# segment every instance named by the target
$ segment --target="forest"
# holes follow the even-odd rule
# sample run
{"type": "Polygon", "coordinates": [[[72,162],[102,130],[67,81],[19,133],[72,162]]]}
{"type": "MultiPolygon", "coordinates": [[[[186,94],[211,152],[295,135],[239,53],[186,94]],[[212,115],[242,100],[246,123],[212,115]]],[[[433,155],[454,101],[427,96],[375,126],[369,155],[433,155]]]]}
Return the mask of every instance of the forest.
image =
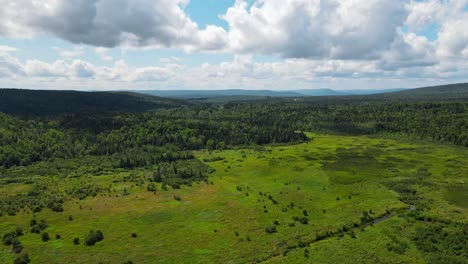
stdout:
{"type": "MultiPolygon", "coordinates": [[[[10,110],[15,116],[0,113],[0,165],[6,168],[14,166],[26,166],[38,161],[59,158],[74,158],[84,156],[112,156],[116,158],[128,158],[129,153],[136,151],[141,154],[132,157],[145,158],[144,165],[154,160],[159,160],[167,147],[172,151],[168,153],[204,149],[222,149],[241,146],[302,142],[308,140],[303,132],[308,131],[356,135],[385,135],[402,136],[463,146],[468,146],[468,103],[465,96],[455,100],[451,99],[425,100],[417,99],[408,101],[378,100],[379,96],[368,96],[365,100],[361,97],[330,98],[326,100],[317,101],[305,99],[294,99],[258,100],[242,102],[208,103],[195,103],[190,107],[184,106],[165,108],[139,113],[132,113],[124,110],[115,112],[113,107],[100,112],[68,113],[57,115],[50,115],[51,111],[36,112],[40,117],[29,119],[22,118],[23,110],[10,110]]],[[[99,102],[105,106],[106,99],[99,102]]],[[[111,100],[108,105],[115,106],[111,100]]],[[[82,104],[89,104],[84,99],[82,104]]]]}

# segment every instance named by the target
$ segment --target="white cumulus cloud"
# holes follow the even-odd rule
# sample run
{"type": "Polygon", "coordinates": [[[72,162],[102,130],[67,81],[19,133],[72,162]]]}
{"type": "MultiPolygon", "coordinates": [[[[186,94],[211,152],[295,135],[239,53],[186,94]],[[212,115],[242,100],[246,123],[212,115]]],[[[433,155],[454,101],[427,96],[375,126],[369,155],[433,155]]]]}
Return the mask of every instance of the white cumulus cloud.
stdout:
{"type": "Polygon", "coordinates": [[[258,52],[268,54],[278,54],[284,57],[304,58],[361,59],[372,58],[378,56],[379,52],[388,48],[397,36],[397,29],[402,26],[407,15],[403,0],[390,1],[374,0],[332,0],[328,1],[312,0],[259,0],[251,6],[245,1],[238,0],[235,5],[229,9],[223,17],[229,24],[229,44],[232,49],[239,52],[258,52]]]}
{"type": "Polygon", "coordinates": [[[221,27],[211,26],[202,29],[185,14],[183,7],[189,2],[185,0],[45,0],[41,1],[23,0],[0,0],[0,35],[15,37],[24,37],[28,38],[38,34],[50,34],[56,37],[78,44],[84,44],[101,47],[114,47],[124,45],[136,46],[175,47],[191,51],[201,49],[208,50],[221,48],[225,41],[223,37],[225,33],[221,27]]]}

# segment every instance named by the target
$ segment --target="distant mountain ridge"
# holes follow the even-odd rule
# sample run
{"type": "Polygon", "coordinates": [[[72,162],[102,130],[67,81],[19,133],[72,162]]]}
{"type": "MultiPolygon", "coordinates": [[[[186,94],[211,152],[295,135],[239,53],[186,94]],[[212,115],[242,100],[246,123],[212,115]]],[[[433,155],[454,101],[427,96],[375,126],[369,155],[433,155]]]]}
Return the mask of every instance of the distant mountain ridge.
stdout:
{"type": "Polygon", "coordinates": [[[232,89],[224,89],[222,90],[134,90],[133,92],[150,95],[170,98],[191,99],[197,99],[221,97],[236,96],[272,97],[294,97],[317,96],[332,96],[355,95],[378,94],[404,90],[402,89],[369,90],[344,90],[322,89],[302,89],[286,91],[282,90],[254,90],[232,89]]]}
{"type": "Polygon", "coordinates": [[[295,91],[284,91],[262,90],[253,90],[231,89],[225,89],[223,90],[140,90],[131,91],[133,92],[156,96],[174,98],[192,99],[211,98],[216,97],[235,96],[250,96],[273,97],[298,97],[303,95],[295,91]]]}
{"type": "Polygon", "coordinates": [[[452,84],[435,86],[401,90],[375,94],[365,94],[343,95],[313,97],[315,96],[295,98],[298,100],[312,102],[328,102],[341,103],[345,102],[347,103],[358,102],[389,101],[387,102],[402,101],[448,101],[459,100],[464,101],[468,100],[468,83],[460,83],[456,84],[452,84]]]}
{"type": "Polygon", "coordinates": [[[440,98],[449,99],[457,99],[468,98],[468,83],[457,83],[455,84],[451,84],[434,86],[418,88],[399,91],[387,93],[382,94],[382,96],[391,96],[404,98],[415,97],[422,97],[434,99],[440,98]]]}
{"type": "Polygon", "coordinates": [[[104,112],[143,112],[161,108],[170,108],[191,105],[206,102],[220,102],[258,100],[284,100],[290,98],[303,101],[316,102],[332,101],[336,102],[345,101],[353,102],[378,100],[383,101],[424,100],[438,101],[443,100],[468,100],[468,83],[453,84],[411,89],[371,90],[359,90],[339,91],[328,89],[283,91],[263,90],[207,90],[195,91],[185,90],[163,91],[115,92],[93,92],[15,89],[0,89],[0,112],[23,117],[48,116],[71,113],[104,112]],[[196,99],[200,102],[191,101],[182,99],[196,99]]]}
{"type": "Polygon", "coordinates": [[[265,98],[274,97],[347,97],[349,96],[369,98],[368,96],[378,99],[435,99],[439,98],[448,99],[468,98],[468,83],[459,83],[455,84],[451,84],[409,89],[403,88],[372,90],[345,90],[323,89],[301,89],[285,91],[283,90],[249,90],[235,89],[213,90],[136,90],[132,92],[163,97],[183,99],[199,99],[222,98],[226,100],[230,98],[237,100],[241,98],[244,100],[265,98]]]}

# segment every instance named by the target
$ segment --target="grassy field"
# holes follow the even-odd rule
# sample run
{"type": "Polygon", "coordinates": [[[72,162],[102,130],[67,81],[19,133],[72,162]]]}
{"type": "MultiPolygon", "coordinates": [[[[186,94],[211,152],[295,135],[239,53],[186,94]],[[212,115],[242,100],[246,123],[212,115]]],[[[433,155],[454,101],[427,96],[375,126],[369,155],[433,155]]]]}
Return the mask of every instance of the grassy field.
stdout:
{"type": "MultiPolygon", "coordinates": [[[[60,190],[79,181],[98,185],[108,189],[84,200],[72,199],[65,201],[64,212],[53,212],[47,208],[36,214],[26,209],[14,216],[0,216],[0,234],[22,227],[26,234],[19,239],[34,263],[149,263],[426,263],[440,260],[466,264],[467,244],[460,244],[461,249],[445,248],[443,243],[457,244],[459,242],[441,241],[433,252],[425,251],[427,245],[415,238],[419,234],[435,235],[431,228],[441,227],[448,237],[468,231],[468,153],[466,149],[437,145],[403,143],[392,140],[366,137],[311,135],[312,141],[301,145],[261,147],[255,150],[245,149],[195,153],[197,157],[215,170],[207,181],[176,189],[163,190],[159,184],[155,193],[147,191],[148,182],[143,182],[149,171],[139,170],[77,178],[48,178],[46,183],[60,190]],[[33,219],[46,220],[51,240],[43,242],[40,234],[29,233],[29,221],[33,219]],[[104,240],[93,246],[84,245],[84,238],[92,228],[104,232],[104,240]],[[72,242],[76,236],[82,241],[78,246],[72,242]],[[452,253],[453,258],[442,258],[452,253]]],[[[32,185],[14,183],[0,187],[0,198],[27,191],[32,185]]],[[[0,247],[0,263],[12,263],[17,256],[11,252],[11,245],[0,247]]]]}

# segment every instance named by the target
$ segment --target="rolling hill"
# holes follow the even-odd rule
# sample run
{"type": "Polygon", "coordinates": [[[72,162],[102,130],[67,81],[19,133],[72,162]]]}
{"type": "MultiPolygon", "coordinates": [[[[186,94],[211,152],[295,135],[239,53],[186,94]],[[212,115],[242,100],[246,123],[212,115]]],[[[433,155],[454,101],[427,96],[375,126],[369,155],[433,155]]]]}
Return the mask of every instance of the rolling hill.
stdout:
{"type": "Polygon", "coordinates": [[[202,99],[219,98],[223,98],[227,99],[232,96],[235,101],[242,97],[248,100],[272,97],[296,97],[319,96],[333,96],[356,95],[381,94],[382,93],[398,91],[403,89],[369,90],[344,90],[322,89],[310,89],[288,90],[256,90],[234,89],[226,89],[222,90],[140,90],[132,91],[134,92],[144,94],[171,98],[194,99],[198,100],[202,99]]]}
{"type": "Polygon", "coordinates": [[[140,90],[132,91],[141,94],[172,98],[189,99],[213,101],[232,101],[255,100],[267,99],[274,97],[292,97],[296,98],[305,97],[341,97],[357,99],[396,100],[416,100],[439,99],[450,100],[468,97],[468,83],[460,83],[458,84],[452,84],[412,89],[408,89],[356,90],[311,89],[285,90],[248,90],[236,89],[214,90],[140,90]],[[212,98],[219,98],[214,100],[212,98]]]}
{"type": "Polygon", "coordinates": [[[300,97],[294,98],[295,101],[299,101],[323,103],[346,103],[375,102],[415,101],[443,101],[468,100],[468,83],[460,83],[458,84],[454,84],[435,86],[389,92],[378,94],[341,95],[329,96],[322,96],[300,97]]]}
{"type": "Polygon", "coordinates": [[[0,111],[8,114],[27,117],[42,116],[47,116],[68,113],[99,112],[137,112],[148,111],[154,109],[175,107],[191,104],[181,100],[158,97],[127,92],[123,93],[115,92],[93,92],[34,90],[16,89],[0,89],[0,111]]]}
{"type": "Polygon", "coordinates": [[[457,84],[452,84],[435,86],[419,88],[399,91],[386,93],[375,96],[377,97],[387,98],[402,99],[459,99],[468,98],[468,83],[459,83],[457,84]]]}
{"type": "Polygon", "coordinates": [[[157,96],[172,98],[195,99],[202,99],[220,97],[240,96],[263,97],[292,97],[305,96],[299,92],[293,91],[284,91],[262,90],[254,90],[232,89],[226,89],[224,90],[155,90],[133,91],[138,93],[157,96]]]}

